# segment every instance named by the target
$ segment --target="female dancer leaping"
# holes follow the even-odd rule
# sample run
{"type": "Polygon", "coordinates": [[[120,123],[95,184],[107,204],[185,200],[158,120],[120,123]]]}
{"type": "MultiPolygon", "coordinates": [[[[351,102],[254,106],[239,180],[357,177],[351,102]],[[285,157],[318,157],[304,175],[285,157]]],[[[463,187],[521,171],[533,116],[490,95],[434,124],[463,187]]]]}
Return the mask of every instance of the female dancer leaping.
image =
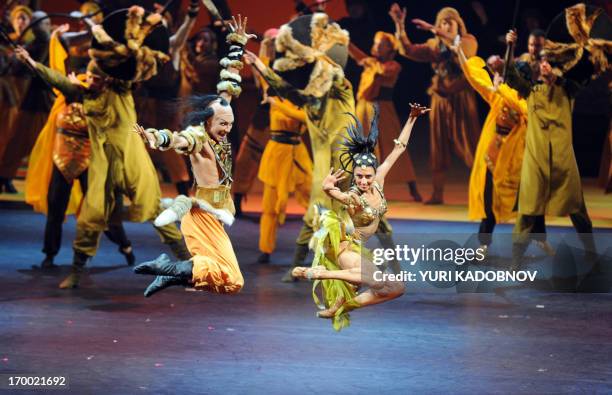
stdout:
{"type": "Polygon", "coordinates": [[[327,209],[320,213],[318,221],[318,230],[313,237],[312,244],[315,254],[312,267],[297,267],[291,272],[294,277],[316,280],[313,286],[313,297],[318,305],[318,298],[314,290],[321,284],[326,308],[316,315],[321,318],[332,318],[334,329],[339,330],[350,324],[348,312],[354,309],[384,302],[401,296],[404,292],[404,286],[402,282],[380,281],[373,280],[376,267],[367,256],[367,251],[362,246],[376,230],[380,220],[387,210],[387,205],[383,191],[385,177],[407,146],[412,129],[418,117],[430,110],[417,104],[411,104],[410,115],[392,151],[380,166],[374,153],[378,132],[378,110],[373,118],[369,136],[364,137],[361,123],[356,119],[356,126],[350,126],[348,130],[349,138],[343,144],[342,169],[336,171],[332,168],[328,176],[323,180],[323,189],[330,197],[343,203],[350,219],[342,220],[342,214],[327,209]],[[346,177],[345,172],[349,173],[352,168],[353,186],[345,193],[335,185],[346,177]],[[359,294],[356,292],[357,286],[366,286],[370,288],[359,294]]]}

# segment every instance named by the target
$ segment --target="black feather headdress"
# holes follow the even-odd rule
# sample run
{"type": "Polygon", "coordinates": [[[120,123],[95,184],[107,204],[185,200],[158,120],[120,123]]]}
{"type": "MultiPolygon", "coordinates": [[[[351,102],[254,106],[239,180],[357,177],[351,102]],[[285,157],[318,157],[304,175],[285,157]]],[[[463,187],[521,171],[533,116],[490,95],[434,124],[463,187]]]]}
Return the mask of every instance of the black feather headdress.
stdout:
{"type": "Polygon", "coordinates": [[[375,152],[379,132],[378,125],[379,110],[377,103],[374,106],[374,115],[371,123],[369,135],[365,137],[363,131],[363,126],[357,118],[352,113],[346,113],[354,119],[355,123],[347,126],[348,137],[342,142],[341,153],[339,158],[342,168],[347,172],[352,174],[354,166],[369,167],[377,168],[379,164],[375,152]]]}

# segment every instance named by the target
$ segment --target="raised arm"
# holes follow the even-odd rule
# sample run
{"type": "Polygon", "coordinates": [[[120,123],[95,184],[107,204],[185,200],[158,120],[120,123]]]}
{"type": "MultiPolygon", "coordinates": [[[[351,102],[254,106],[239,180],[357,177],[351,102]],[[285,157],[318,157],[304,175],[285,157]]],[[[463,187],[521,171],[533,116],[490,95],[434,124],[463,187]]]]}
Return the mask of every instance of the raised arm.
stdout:
{"type": "Polygon", "coordinates": [[[351,42],[350,41],[348,48],[349,55],[359,64],[361,65],[360,62],[364,59],[368,57],[368,55],[353,43],[351,42]]]}
{"type": "Polygon", "coordinates": [[[338,201],[348,206],[351,202],[351,195],[348,193],[342,192],[337,185],[340,181],[344,180],[346,177],[344,170],[340,169],[336,171],[332,168],[331,168],[329,173],[323,181],[322,189],[329,197],[338,201]]]}
{"type": "Polygon", "coordinates": [[[395,145],[391,153],[387,156],[382,164],[378,167],[375,179],[381,186],[384,185],[384,181],[386,176],[402,153],[406,150],[413,127],[418,117],[423,114],[427,113],[431,109],[415,104],[410,104],[411,110],[409,117],[398,138],[394,140],[395,145]]]}
{"type": "Polygon", "coordinates": [[[409,59],[420,62],[430,62],[435,60],[437,56],[437,52],[430,46],[426,44],[413,44],[407,36],[405,28],[406,8],[400,8],[398,4],[394,3],[390,9],[389,14],[393,20],[395,25],[395,35],[400,44],[398,50],[399,54],[409,59]]]}
{"type": "MultiPolygon", "coordinates": [[[[509,61],[507,67],[507,71],[506,82],[510,87],[514,89],[518,92],[520,96],[526,99],[529,95],[531,91],[532,86],[532,82],[524,78],[519,72],[516,67],[513,60],[513,56],[509,56],[509,61]]],[[[506,44],[513,47],[517,40],[517,33],[511,30],[506,35],[506,44]]]]}
{"type": "Polygon", "coordinates": [[[220,81],[217,85],[217,91],[219,95],[229,102],[231,102],[231,99],[240,95],[241,91],[240,83],[242,81],[239,73],[243,66],[242,62],[242,58],[244,54],[244,49],[249,39],[257,37],[253,34],[247,34],[247,16],[243,19],[239,13],[238,18],[232,16],[232,20],[228,25],[231,32],[226,38],[226,41],[229,45],[229,52],[227,56],[220,60],[220,64],[223,68],[220,73],[220,81]]]}
{"type": "Polygon", "coordinates": [[[456,42],[451,48],[457,54],[457,58],[468,83],[476,90],[487,103],[491,103],[495,94],[491,89],[493,83],[489,75],[485,69],[486,64],[482,58],[475,56],[467,58],[461,44],[456,42]]]}
{"type": "Polygon", "coordinates": [[[21,61],[30,65],[37,70],[39,76],[55,88],[62,92],[66,97],[75,97],[81,93],[81,87],[71,82],[69,78],[62,74],[45,66],[44,65],[33,60],[30,56],[27,50],[22,47],[15,48],[15,56],[21,61]]]}
{"type": "Polygon", "coordinates": [[[170,47],[169,52],[174,66],[178,69],[178,61],[180,58],[180,54],[187,41],[190,32],[195,25],[199,9],[199,2],[196,0],[191,0],[188,12],[182,24],[170,38],[170,47]]]}

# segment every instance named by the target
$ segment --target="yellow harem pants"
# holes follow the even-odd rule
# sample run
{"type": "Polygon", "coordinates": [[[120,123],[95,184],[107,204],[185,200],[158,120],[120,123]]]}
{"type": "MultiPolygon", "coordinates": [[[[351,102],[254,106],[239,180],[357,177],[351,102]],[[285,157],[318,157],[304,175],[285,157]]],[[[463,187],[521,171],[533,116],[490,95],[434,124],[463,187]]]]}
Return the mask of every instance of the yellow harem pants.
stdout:
{"type": "Polygon", "coordinates": [[[230,240],[221,223],[210,214],[198,208],[194,208],[181,220],[181,229],[188,249],[192,256],[193,267],[192,271],[193,275],[192,279],[195,288],[212,292],[231,294],[239,292],[245,283],[230,240]]]}
{"type": "MultiPolygon", "coordinates": [[[[276,188],[270,185],[264,184],[264,189],[262,207],[262,215],[260,221],[260,231],[259,248],[261,252],[270,254],[275,250],[278,225],[284,222],[285,213],[278,213],[277,209],[278,193],[276,188]]],[[[297,184],[295,193],[301,195],[297,200],[308,202],[310,191],[310,183],[297,184]]]]}

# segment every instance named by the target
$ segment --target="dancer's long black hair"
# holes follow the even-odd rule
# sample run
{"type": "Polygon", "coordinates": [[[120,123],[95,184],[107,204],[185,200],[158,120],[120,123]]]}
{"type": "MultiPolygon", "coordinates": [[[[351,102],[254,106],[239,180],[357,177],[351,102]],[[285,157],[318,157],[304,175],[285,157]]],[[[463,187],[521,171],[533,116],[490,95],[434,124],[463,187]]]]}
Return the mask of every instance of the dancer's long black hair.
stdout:
{"type": "Polygon", "coordinates": [[[353,174],[352,169],[356,166],[363,166],[372,167],[376,170],[379,164],[375,152],[375,148],[377,143],[379,132],[378,125],[379,109],[377,103],[374,106],[374,115],[370,127],[370,131],[367,137],[364,136],[363,126],[357,118],[352,113],[346,113],[354,119],[355,123],[347,126],[348,137],[342,142],[341,153],[339,158],[342,168],[347,172],[353,174]]]}
{"type": "Polygon", "coordinates": [[[217,99],[222,106],[230,106],[229,102],[219,95],[215,94],[200,95],[195,94],[177,100],[176,103],[177,110],[184,115],[182,125],[182,129],[191,126],[203,124],[214,115],[214,111],[210,105],[217,99]]]}

